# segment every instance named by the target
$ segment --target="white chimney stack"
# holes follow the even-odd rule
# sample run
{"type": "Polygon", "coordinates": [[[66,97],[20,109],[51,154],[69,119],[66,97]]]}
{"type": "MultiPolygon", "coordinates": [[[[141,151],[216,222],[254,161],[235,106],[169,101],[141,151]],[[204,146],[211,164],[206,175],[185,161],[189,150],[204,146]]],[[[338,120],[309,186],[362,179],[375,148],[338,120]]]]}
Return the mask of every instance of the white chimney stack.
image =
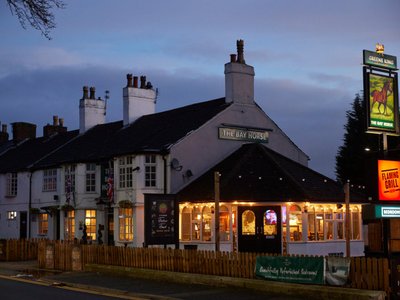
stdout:
{"type": "Polygon", "coordinates": [[[229,63],[225,64],[225,98],[227,103],[234,102],[234,103],[251,104],[254,102],[254,77],[255,75],[253,67],[246,64],[244,58],[244,44],[243,40],[237,40],[237,57],[235,54],[231,54],[231,58],[229,63]]]}
{"type": "Polygon", "coordinates": [[[146,77],[141,75],[140,80],[140,88],[138,85],[138,77],[131,74],[127,74],[127,86],[123,90],[123,122],[124,126],[129,124],[133,122],[141,116],[155,113],[156,93],[152,86],[150,82],[146,82],[146,77]]]}
{"type": "Polygon", "coordinates": [[[96,99],[95,96],[95,88],[90,86],[90,95],[88,95],[88,87],[84,85],[83,90],[83,97],[80,101],[79,109],[80,121],[80,132],[81,134],[85,132],[91,128],[97,125],[105,123],[106,105],[105,101],[100,98],[96,99]]]}

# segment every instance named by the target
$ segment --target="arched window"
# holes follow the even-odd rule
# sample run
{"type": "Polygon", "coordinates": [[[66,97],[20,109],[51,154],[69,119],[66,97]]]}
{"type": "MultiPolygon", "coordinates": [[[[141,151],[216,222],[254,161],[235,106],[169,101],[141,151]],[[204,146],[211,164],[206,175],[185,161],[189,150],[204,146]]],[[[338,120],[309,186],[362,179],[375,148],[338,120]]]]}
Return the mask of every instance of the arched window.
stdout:
{"type": "Polygon", "coordinates": [[[225,206],[221,206],[219,209],[219,215],[220,213],[219,220],[219,225],[220,237],[220,241],[229,241],[230,234],[229,215],[229,209],[225,206]]]}
{"type": "Polygon", "coordinates": [[[293,241],[301,241],[302,239],[302,215],[301,208],[298,204],[294,204],[290,206],[289,211],[289,216],[290,236],[290,240],[293,241]]]}
{"type": "Polygon", "coordinates": [[[247,210],[243,212],[241,217],[242,219],[242,235],[255,235],[255,230],[256,218],[254,212],[250,210],[247,210]]]}
{"type": "Polygon", "coordinates": [[[276,235],[277,233],[277,215],[275,211],[273,210],[267,210],[264,214],[263,231],[264,235],[276,235]]]}
{"type": "Polygon", "coordinates": [[[181,240],[184,241],[189,241],[191,238],[191,212],[189,207],[185,207],[182,209],[181,218],[181,240]]]}
{"type": "Polygon", "coordinates": [[[205,241],[211,241],[211,209],[207,206],[206,205],[203,209],[202,218],[202,240],[205,241]]]}

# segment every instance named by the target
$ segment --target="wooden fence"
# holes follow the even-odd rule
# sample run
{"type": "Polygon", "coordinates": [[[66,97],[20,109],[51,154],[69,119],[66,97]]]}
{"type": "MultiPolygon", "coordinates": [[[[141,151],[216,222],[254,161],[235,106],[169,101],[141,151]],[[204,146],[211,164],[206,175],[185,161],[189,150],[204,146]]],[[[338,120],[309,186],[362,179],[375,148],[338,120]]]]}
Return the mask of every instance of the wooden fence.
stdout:
{"type": "MultiPolygon", "coordinates": [[[[224,252],[188,250],[153,248],[139,248],[91,245],[81,245],[58,242],[54,243],[40,242],[38,258],[39,267],[69,271],[83,270],[86,264],[98,264],[169,271],[246,278],[255,278],[255,267],[256,257],[262,255],[268,256],[272,254],[224,252]]],[[[387,258],[352,257],[351,262],[348,287],[373,290],[383,290],[390,295],[390,285],[389,278],[390,270],[387,258]]]]}
{"type": "Polygon", "coordinates": [[[13,261],[36,260],[38,257],[38,240],[28,240],[22,239],[24,240],[14,239],[0,239],[0,261],[13,261]]]}

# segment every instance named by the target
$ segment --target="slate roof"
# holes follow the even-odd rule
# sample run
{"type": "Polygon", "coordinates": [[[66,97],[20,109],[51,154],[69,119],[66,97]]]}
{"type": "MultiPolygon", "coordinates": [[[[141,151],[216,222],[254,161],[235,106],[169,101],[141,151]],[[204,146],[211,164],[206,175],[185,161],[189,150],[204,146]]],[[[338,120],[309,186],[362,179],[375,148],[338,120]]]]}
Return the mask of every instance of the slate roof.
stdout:
{"type": "Polygon", "coordinates": [[[186,136],[189,133],[197,129],[231,104],[225,103],[225,97],[213,100],[194,104],[163,112],[143,116],[131,124],[124,126],[122,121],[98,125],[89,130],[72,141],[58,151],[47,157],[34,166],[37,168],[46,168],[64,163],[100,161],[121,155],[149,152],[162,152],[167,150],[170,146],[186,136]]]}
{"type": "MultiPolygon", "coordinates": [[[[343,187],[335,181],[313,170],[283,156],[260,144],[246,144],[177,193],[181,203],[188,201],[194,202],[214,200],[214,172],[220,172],[220,201],[242,201],[283,202],[291,201],[296,202],[304,201],[326,203],[343,203],[345,198],[343,187]]],[[[363,195],[359,193],[352,193],[350,201],[359,203],[364,201],[363,195]]]]}
{"type": "Polygon", "coordinates": [[[47,155],[48,155],[78,135],[78,131],[69,131],[71,132],[60,133],[47,137],[43,137],[32,139],[28,139],[18,144],[13,148],[1,155],[0,156],[0,173],[17,172],[27,170],[34,164],[47,155]]]}

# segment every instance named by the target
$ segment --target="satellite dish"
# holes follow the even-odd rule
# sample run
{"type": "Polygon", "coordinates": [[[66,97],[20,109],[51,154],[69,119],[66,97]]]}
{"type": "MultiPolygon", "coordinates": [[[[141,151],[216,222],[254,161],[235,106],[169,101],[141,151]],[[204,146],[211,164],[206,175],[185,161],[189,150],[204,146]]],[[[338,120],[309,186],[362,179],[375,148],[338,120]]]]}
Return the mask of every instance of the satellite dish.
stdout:
{"type": "Polygon", "coordinates": [[[179,171],[183,168],[182,167],[179,162],[176,158],[173,158],[171,161],[171,168],[175,170],[179,171]]]}

